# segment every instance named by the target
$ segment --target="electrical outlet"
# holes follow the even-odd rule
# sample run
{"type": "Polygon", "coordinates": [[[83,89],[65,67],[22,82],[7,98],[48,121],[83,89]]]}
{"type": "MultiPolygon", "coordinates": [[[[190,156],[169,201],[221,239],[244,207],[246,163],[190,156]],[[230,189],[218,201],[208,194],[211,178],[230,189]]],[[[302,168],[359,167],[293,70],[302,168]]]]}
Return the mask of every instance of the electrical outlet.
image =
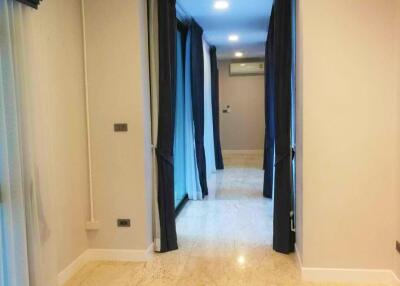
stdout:
{"type": "Polygon", "coordinates": [[[114,126],[114,131],[117,132],[128,132],[128,124],[126,123],[115,123],[114,126]]]}
{"type": "Polygon", "coordinates": [[[117,222],[117,226],[120,227],[131,227],[131,220],[129,219],[118,219],[117,222]]]}
{"type": "Polygon", "coordinates": [[[396,241],[396,249],[399,254],[400,252],[400,242],[398,241],[396,241]]]}

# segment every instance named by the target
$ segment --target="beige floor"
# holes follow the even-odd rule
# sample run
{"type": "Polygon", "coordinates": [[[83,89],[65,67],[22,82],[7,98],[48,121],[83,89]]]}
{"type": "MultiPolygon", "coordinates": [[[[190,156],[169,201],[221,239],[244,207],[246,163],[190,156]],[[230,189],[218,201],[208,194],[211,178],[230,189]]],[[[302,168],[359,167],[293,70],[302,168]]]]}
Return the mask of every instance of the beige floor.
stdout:
{"type": "Polygon", "coordinates": [[[345,285],[323,283],[317,284],[302,282],[296,260],[294,255],[282,255],[274,252],[271,247],[272,237],[272,201],[262,197],[263,171],[253,166],[259,166],[262,160],[253,158],[239,158],[241,164],[247,168],[231,167],[238,165],[238,161],[233,158],[226,159],[227,170],[217,172],[209,182],[210,196],[204,201],[197,202],[191,201],[187,204],[177,219],[177,227],[180,249],[171,253],[161,254],[156,254],[146,263],[93,262],[87,265],[71,280],[64,286],[90,286],[177,285],[187,286],[194,285],[227,285],[231,286],[248,285],[252,286],[297,285],[345,285]]]}

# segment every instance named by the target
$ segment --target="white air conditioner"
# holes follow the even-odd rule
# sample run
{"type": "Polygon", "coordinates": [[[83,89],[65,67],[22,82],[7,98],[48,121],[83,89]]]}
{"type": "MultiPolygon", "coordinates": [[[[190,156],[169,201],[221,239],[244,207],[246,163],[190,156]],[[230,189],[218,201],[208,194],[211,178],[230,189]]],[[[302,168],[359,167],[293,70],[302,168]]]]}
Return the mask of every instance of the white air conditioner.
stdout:
{"type": "Polygon", "coordinates": [[[230,74],[231,76],[250,75],[260,75],[264,74],[264,62],[260,61],[256,61],[258,62],[245,62],[231,63],[230,66],[230,74]]]}

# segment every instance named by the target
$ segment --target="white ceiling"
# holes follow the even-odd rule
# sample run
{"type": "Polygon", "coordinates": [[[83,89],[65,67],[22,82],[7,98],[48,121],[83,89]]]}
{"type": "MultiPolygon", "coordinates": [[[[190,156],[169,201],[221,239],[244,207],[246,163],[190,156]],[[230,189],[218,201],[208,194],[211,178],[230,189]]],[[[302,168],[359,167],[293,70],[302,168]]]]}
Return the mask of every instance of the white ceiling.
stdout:
{"type": "Polygon", "coordinates": [[[186,15],[194,18],[204,30],[206,39],[208,43],[217,47],[218,58],[223,59],[228,59],[233,58],[236,51],[240,51],[244,53],[244,58],[260,57],[264,57],[266,40],[269,20],[273,0],[227,0],[229,3],[229,8],[225,10],[218,10],[214,9],[215,0],[177,0],[178,8],[182,9],[186,15]],[[229,34],[235,34],[239,35],[239,41],[234,43],[228,41],[229,34]]]}

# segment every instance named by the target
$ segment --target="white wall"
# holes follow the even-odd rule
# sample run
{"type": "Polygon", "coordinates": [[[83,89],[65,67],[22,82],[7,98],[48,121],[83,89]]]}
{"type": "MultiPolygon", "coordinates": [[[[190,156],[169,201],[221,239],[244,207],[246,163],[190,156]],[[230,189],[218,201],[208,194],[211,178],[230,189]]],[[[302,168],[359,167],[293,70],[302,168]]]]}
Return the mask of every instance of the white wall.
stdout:
{"type": "Polygon", "coordinates": [[[147,31],[145,1],[129,0],[115,0],[107,1],[87,0],[85,4],[88,65],[88,73],[93,149],[93,169],[95,204],[95,214],[101,225],[100,231],[90,233],[90,247],[95,248],[134,249],[146,249],[151,243],[151,160],[149,91],[147,43],[147,31]],[[128,133],[113,133],[113,123],[128,122],[128,133]],[[132,223],[132,228],[117,228],[117,218],[130,218],[132,223]]]}
{"type": "Polygon", "coordinates": [[[399,234],[400,147],[400,101],[398,68],[399,51],[395,39],[399,37],[399,26],[395,15],[400,1],[392,0],[336,0],[298,0],[299,17],[298,38],[298,84],[297,88],[298,104],[298,169],[299,173],[298,190],[298,243],[304,266],[311,267],[385,269],[394,269],[394,257],[398,257],[394,247],[399,234]]]}
{"type": "Polygon", "coordinates": [[[264,150],[264,144],[265,124],[264,105],[265,91],[264,84],[264,75],[252,76],[229,76],[229,61],[219,61],[219,71],[220,105],[220,133],[222,150],[264,150]],[[222,111],[227,105],[231,105],[231,113],[222,113],[222,111]]]}
{"type": "Polygon", "coordinates": [[[62,270],[78,256],[89,247],[85,227],[85,223],[88,218],[88,182],[84,90],[82,35],[80,0],[52,0],[41,2],[39,10],[26,8],[26,31],[25,40],[27,56],[27,78],[32,78],[32,83],[28,92],[33,104],[29,108],[33,114],[32,130],[36,139],[35,150],[35,171],[38,181],[38,185],[42,194],[48,193],[55,200],[48,200],[43,197],[43,207],[50,232],[50,240],[47,244],[52,245],[57,253],[52,252],[52,259],[58,255],[57,270],[62,270]]]}

